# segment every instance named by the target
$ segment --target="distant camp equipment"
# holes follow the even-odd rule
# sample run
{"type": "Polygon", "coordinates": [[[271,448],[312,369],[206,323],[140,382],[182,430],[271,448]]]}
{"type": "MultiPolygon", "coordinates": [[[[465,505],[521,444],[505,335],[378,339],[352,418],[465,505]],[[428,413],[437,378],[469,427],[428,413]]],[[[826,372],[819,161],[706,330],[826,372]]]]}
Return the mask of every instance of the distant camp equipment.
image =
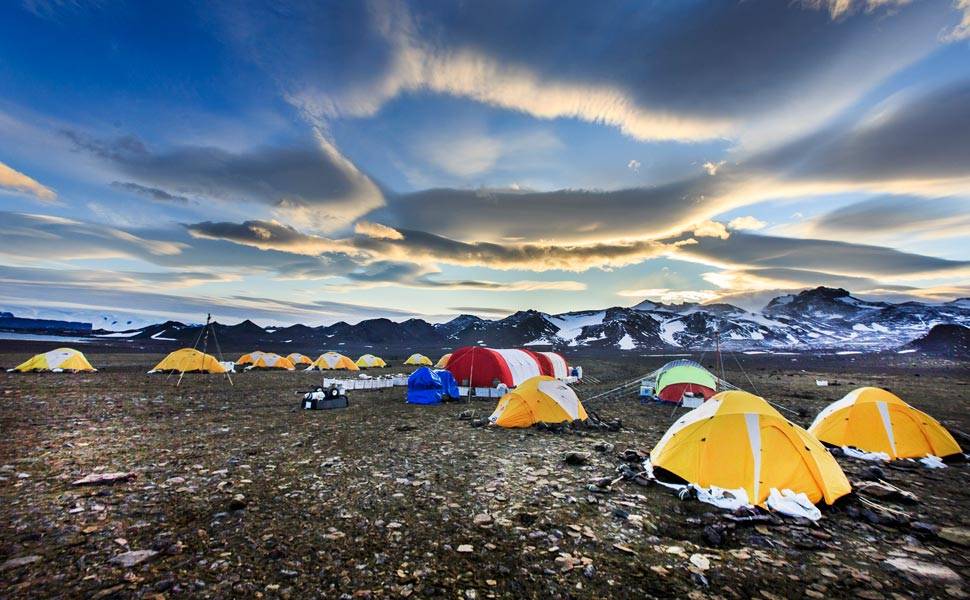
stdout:
{"type": "Polygon", "coordinates": [[[900,458],[920,458],[929,455],[943,458],[961,452],[961,448],[952,435],[935,419],[911,406],[889,391],[874,387],[864,387],[849,392],[846,396],[823,409],[809,428],[809,432],[826,444],[849,447],[871,453],[883,453],[893,460],[900,458]]]}
{"type": "Polygon", "coordinates": [[[750,503],[764,506],[774,489],[776,497],[786,497],[785,490],[805,495],[814,505],[823,500],[829,504],[851,491],[849,482],[833,456],[808,432],[787,420],[762,398],[743,391],[726,391],[717,394],[699,407],[690,411],[672,425],[650,453],[650,462],[658,480],[673,483],[689,483],[705,489],[714,487],[730,490],[744,489],[750,503]]]}
{"type": "Polygon", "coordinates": [[[467,346],[455,350],[448,362],[447,370],[449,370],[460,385],[473,387],[490,388],[500,383],[510,387],[520,385],[529,378],[542,375],[538,360],[532,352],[516,349],[494,349],[476,346],[467,346]]]}
{"type": "Polygon", "coordinates": [[[585,422],[588,418],[587,412],[573,390],[563,382],[548,376],[535,376],[521,383],[516,389],[509,392],[502,397],[489,419],[491,423],[503,427],[514,428],[529,427],[538,423],[559,423],[580,420],[585,422]]]}
{"type": "Polygon", "coordinates": [[[539,363],[542,374],[559,379],[564,379],[570,376],[570,370],[566,359],[558,353],[546,351],[534,352],[539,363]]]}
{"type": "Polygon", "coordinates": [[[323,410],[345,408],[349,407],[349,399],[345,389],[342,385],[332,384],[330,386],[324,387],[318,386],[313,390],[304,394],[302,402],[302,407],[307,410],[323,410]]]}
{"type": "Polygon", "coordinates": [[[452,355],[451,353],[447,353],[440,357],[438,361],[434,364],[435,368],[441,369],[446,368],[450,359],[452,355]]]}
{"type": "Polygon", "coordinates": [[[286,358],[295,366],[309,366],[313,364],[313,359],[309,357],[299,353],[290,353],[286,358]]]}
{"type": "Polygon", "coordinates": [[[357,367],[364,369],[367,368],[382,368],[387,366],[384,360],[372,354],[363,354],[356,362],[357,367]]]}
{"type": "Polygon", "coordinates": [[[59,348],[49,352],[38,354],[7,372],[38,372],[42,371],[59,372],[92,372],[96,371],[80,351],[70,348],[59,348]]]}
{"type": "Polygon", "coordinates": [[[312,364],[311,369],[322,370],[341,370],[358,371],[359,368],[352,359],[336,352],[328,351],[318,357],[312,364]]]}
{"type": "Polygon", "coordinates": [[[419,353],[415,353],[410,355],[403,365],[420,366],[432,366],[432,362],[431,359],[419,353]]]}

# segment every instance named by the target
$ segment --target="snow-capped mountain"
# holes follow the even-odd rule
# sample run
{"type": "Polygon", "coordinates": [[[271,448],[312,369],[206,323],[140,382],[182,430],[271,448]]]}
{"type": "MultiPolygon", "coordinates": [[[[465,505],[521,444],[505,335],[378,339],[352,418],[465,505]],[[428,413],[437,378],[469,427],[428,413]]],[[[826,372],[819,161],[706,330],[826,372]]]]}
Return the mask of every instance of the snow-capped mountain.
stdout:
{"type": "MultiPolygon", "coordinates": [[[[521,311],[496,321],[463,314],[446,323],[432,324],[418,318],[396,323],[387,319],[372,319],[353,324],[342,322],[320,327],[300,325],[261,327],[247,320],[235,325],[215,324],[216,335],[224,348],[312,353],[327,350],[350,351],[402,351],[417,348],[432,353],[475,344],[497,347],[555,348],[568,352],[607,350],[648,351],[695,350],[713,348],[716,338],[725,348],[741,350],[767,349],[797,351],[820,349],[878,350],[901,347],[924,336],[937,325],[970,326],[970,299],[961,299],[942,304],[869,302],[855,297],[845,290],[822,287],[772,299],[761,311],[751,312],[729,304],[691,304],[669,305],[646,301],[634,306],[553,314],[533,310],[521,311]]],[[[106,342],[181,345],[193,345],[200,333],[200,326],[170,321],[116,332],[96,322],[93,336],[106,342]]]]}

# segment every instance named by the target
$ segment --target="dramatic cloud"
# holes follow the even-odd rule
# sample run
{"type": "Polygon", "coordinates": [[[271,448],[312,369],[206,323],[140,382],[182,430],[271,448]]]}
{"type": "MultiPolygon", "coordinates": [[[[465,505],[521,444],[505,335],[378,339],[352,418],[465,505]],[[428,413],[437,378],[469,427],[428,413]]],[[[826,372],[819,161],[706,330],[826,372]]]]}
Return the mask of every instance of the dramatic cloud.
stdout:
{"type": "Polygon", "coordinates": [[[243,278],[237,273],[211,273],[184,271],[149,272],[115,271],[88,269],[58,269],[4,266],[0,265],[0,282],[7,284],[40,284],[73,285],[83,288],[92,287],[118,289],[150,289],[187,288],[205,284],[238,281],[243,278]]]}
{"type": "Polygon", "coordinates": [[[813,219],[801,222],[785,229],[785,233],[809,237],[846,238],[897,239],[901,236],[931,239],[965,236],[970,230],[970,203],[967,199],[949,198],[921,198],[905,196],[880,196],[839,208],[813,219]]]}
{"type": "Polygon", "coordinates": [[[398,240],[403,239],[403,235],[393,228],[377,223],[373,223],[366,221],[360,221],[355,224],[354,229],[355,233],[376,239],[381,239],[398,240]]]}
{"type": "Polygon", "coordinates": [[[47,202],[54,202],[57,198],[56,193],[51,189],[43,185],[34,179],[10,167],[2,162],[0,162],[0,191],[7,191],[25,194],[32,196],[39,200],[47,202]]]}
{"type": "Polygon", "coordinates": [[[267,147],[236,153],[213,147],[181,146],[166,152],[154,152],[135,137],[124,137],[109,141],[94,139],[74,131],[66,131],[65,135],[79,148],[104,160],[122,174],[138,181],[139,189],[154,188],[172,196],[187,195],[207,198],[227,203],[246,201],[267,205],[292,222],[302,226],[326,231],[344,227],[361,215],[381,205],[384,197],[377,186],[322,136],[316,135],[316,147],[267,147]]]}

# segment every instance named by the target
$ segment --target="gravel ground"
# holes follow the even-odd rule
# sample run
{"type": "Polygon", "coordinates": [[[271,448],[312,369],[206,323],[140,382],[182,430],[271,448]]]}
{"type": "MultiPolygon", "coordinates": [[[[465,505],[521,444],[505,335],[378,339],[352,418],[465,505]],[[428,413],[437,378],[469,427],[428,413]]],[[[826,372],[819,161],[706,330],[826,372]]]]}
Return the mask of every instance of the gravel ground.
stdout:
{"type": "MultiPolygon", "coordinates": [[[[675,418],[669,407],[641,404],[631,396],[597,400],[587,405],[605,417],[622,419],[621,432],[476,429],[461,413],[487,416],[494,404],[478,401],[419,407],[403,404],[404,389],[352,393],[349,410],[300,411],[297,393],[319,381],[319,374],[251,372],[234,375],[232,386],[218,376],[188,376],[176,390],[173,378],[143,374],[159,356],[86,350],[90,361],[103,369],[98,374],[0,374],[0,594],[4,597],[313,597],[574,598],[691,596],[702,597],[964,597],[968,575],[968,466],[959,463],[941,470],[884,466],[839,457],[851,481],[879,478],[916,495],[916,502],[874,497],[875,509],[855,496],[824,511],[818,526],[779,518],[744,523],[697,501],[680,501],[669,489],[620,481],[603,493],[588,491],[591,482],[616,475],[624,450],[648,452],[675,418]],[[134,473],[133,477],[113,484],[74,486],[72,482],[91,474],[134,473]],[[580,451],[586,464],[565,465],[563,455],[580,451]]],[[[728,360],[726,378],[779,404],[803,427],[827,403],[859,385],[886,386],[958,431],[970,431],[968,366],[913,356],[757,356],[728,360]],[[816,387],[815,378],[827,378],[839,386],[816,387]]],[[[583,399],[663,364],[662,357],[578,360],[598,383],[576,387],[583,399]]],[[[0,352],[0,365],[13,366],[25,356],[0,352]]]]}

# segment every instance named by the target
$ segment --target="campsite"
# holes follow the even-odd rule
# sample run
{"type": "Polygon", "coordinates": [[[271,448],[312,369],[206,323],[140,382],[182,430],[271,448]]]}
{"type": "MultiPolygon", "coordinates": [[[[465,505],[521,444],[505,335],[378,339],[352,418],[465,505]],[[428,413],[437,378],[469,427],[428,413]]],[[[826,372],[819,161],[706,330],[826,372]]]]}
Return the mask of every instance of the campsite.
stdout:
{"type": "MultiPolygon", "coordinates": [[[[970,520],[965,513],[968,466],[957,462],[944,469],[838,458],[857,495],[823,511],[818,524],[774,515],[747,521],[657,485],[622,480],[591,492],[603,478],[615,479],[625,459],[647,454],[677,417],[669,404],[639,402],[636,393],[586,403],[600,418],[622,420],[621,430],[589,429],[558,431],[472,426],[496,407],[493,399],[425,406],[405,404],[403,388],[349,392],[350,407],[331,411],[301,411],[298,393],[321,381],[320,371],[253,370],[234,374],[231,387],[220,374],[187,374],[177,389],[174,376],[144,374],[164,356],[84,349],[98,373],[0,374],[3,472],[0,539],[6,556],[28,558],[24,565],[3,567],[8,597],[179,597],[573,597],[716,596],[727,597],[896,597],[917,584],[922,597],[962,597],[970,563],[965,554],[970,520]],[[858,493],[859,485],[879,480],[901,490],[879,498],[858,493]],[[132,474],[111,485],[71,485],[87,475],[132,474]]],[[[725,362],[725,379],[753,386],[804,428],[824,406],[861,384],[889,388],[956,431],[969,431],[967,363],[890,353],[869,355],[743,355],[725,362]]],[[[671,357],[583,357],[587,381],[573,387],[586,399],[658,367],[671,357]]],[[[22,357],[7,342],[0,363],[8,367],[22,357]]],[[[405,354],[370,374],[400,371],[405,354]]]]}

